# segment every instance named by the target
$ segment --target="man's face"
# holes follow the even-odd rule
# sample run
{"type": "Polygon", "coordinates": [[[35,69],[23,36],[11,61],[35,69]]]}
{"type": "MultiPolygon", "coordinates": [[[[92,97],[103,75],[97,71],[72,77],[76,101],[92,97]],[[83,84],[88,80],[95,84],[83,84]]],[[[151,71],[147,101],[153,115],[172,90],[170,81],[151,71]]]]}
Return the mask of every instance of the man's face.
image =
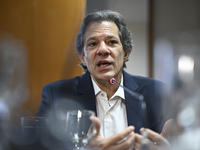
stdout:
{"type": "Polygon", "coordinates": [[[125,58],[128,58],[129,52],[130,51],[124,50],[119,36],[118,28],[115,23],[107,21],[102,21],[104,22],[95,22],[90,24],[87,28],[85,33],[84,44],[84,56],[82,55],[80,56],[81,62],[85,65],[95,81],[100,82],[98,83],[108,81],[109,77],[114,77],[119,81],[121,78],[122,71],[125,58]]]}

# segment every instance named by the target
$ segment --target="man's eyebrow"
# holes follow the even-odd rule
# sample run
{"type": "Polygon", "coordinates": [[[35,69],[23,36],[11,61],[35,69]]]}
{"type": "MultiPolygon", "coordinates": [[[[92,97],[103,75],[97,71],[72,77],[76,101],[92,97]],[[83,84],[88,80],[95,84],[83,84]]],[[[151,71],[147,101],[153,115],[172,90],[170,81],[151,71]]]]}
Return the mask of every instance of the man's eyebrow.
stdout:
{"type": "MultiPolygon", "coordinates": [[[[114,39],[118,40],[119,39],[115,36],[110,36],[112,35],[108,36],[107,35],[106,39],[114,39]]],[[[88,37],[90,38],[86,39],[86,43],[91,40],[96,40],[98,38],[96,37],[88,37]]]]}
{"type": "Polygon", "coordinates": [[[87,38],[85,42],[87,43],[89,41],[97,39],[96,37],[89,37],[88,40],[87,38]]]}
{"type": "Polygon", "coordinates": [[[114,39],[118,40],[119,39],[115,36],[107,36],[108,39],[114,39]]]}

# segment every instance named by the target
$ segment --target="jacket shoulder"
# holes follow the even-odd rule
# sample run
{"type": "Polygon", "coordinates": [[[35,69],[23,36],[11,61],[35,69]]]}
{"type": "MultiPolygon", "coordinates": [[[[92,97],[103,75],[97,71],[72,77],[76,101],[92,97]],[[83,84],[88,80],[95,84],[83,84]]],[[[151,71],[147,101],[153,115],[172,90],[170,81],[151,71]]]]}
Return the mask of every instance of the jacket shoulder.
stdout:
{"type": "Polygon", "coordinates": [[[76,76],[76,77],[69,79],[65,79],[52,82],[45,85],[46,86],[54,87],[55,85],[55,87],[58,86],[62,86],[72,84],[76,84],[76,82],[78,82],[80,78],[80,76],[76,76]]]}
{"type": "Polygon", "coordinates": [[[157,84],[163,84],[165,83],[159,80],[147,77],[140,76],[132,75],[132,78],[139,84],[143,83],[150,84],[154,83],[157,84]]]}
{"type": "Polygon", "coordinates": [[[132,75],[126,72],[124,72],[125,79],[127,80],[126,83],[128,84],[135,83],[138,87],[142,87],[157,86],[165,86],[165,82],[164,84],[163,82],[152,78],[141,76],[136,75],[132,75]]]}
{"type": "Polygon", "coordinates": [[[43,87],[43,92],[47,90],[56,93],[71,93],[72,91],[75,92],[77,91],[77,88],[79,84],[79,81],[81,77],[80,76],[76,76],[78,77],[75,77],[71,79],[67,79],[55,81],[47,84],[43,87]]]}

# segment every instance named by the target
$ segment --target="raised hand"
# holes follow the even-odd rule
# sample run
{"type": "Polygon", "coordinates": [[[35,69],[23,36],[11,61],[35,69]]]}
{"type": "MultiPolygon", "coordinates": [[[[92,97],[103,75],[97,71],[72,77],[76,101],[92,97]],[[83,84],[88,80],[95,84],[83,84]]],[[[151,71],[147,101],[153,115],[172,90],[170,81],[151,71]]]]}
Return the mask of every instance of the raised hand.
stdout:
{"type": "MultiPolygon", "coordinates": [[[[148,140],[148,149],[151,150],[168,150],[170,148],[170,144],[167,140],[167,139],[162,136],[162,135],[155,132],[149,129],[140,128],[142,129],[140,131],[141,133],[144,132],[145,129],[147,133],[147,138],[149,138],[145,140],[148,140]]],[[[142,135],[136,134],[135,135],[135,148],[137,149],[141,149],[142,146],[141,143],[144,137],[142,135]]]]}
{"type": "Polygon", "coordinates": [[[132,150],[134,146],[135,136],[134,131],[134,127],[132,126],[127,127],[127,128],[120,132],[112,136],[104,138],[101,137],[99,133],[100,133],[100,122],[98,118],[93,116],[90,117],[90,118],[92,122],[96,124],[96,136],[90,140],[87,146],[88,147],[90,147],[95,150],[132,150]]]}

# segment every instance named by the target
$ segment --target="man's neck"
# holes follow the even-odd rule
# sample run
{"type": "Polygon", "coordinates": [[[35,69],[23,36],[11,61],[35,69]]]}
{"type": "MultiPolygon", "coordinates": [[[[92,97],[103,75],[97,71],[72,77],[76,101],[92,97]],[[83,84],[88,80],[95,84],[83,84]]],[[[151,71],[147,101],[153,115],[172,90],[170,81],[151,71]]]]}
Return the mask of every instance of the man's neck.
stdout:
{"type": "Polygon", "coordinates": [[[118,85],[114,85],[116,84],[112,85],[110,83],[106,83],[106,85],[102,86],[103,85],[98,85],[100,89],[107,93],[107,96],[109,100],[113,95],[114,95],[118,88],[118,85]]]}
{"type": "MultiPolygon", "coordinates": [[[[106,92],[107,94],[108,99],[110,99],[115,93],[119,87],[117,86],[119,85],[115,85],[117,84],[112,85],[107,81],[98,81],[93,78],[94,81],[102,91],[106,92]]],[[[120,83],[121,81],[121,77],[119,82],[119,80],[116,82],[120,83]]]]}

